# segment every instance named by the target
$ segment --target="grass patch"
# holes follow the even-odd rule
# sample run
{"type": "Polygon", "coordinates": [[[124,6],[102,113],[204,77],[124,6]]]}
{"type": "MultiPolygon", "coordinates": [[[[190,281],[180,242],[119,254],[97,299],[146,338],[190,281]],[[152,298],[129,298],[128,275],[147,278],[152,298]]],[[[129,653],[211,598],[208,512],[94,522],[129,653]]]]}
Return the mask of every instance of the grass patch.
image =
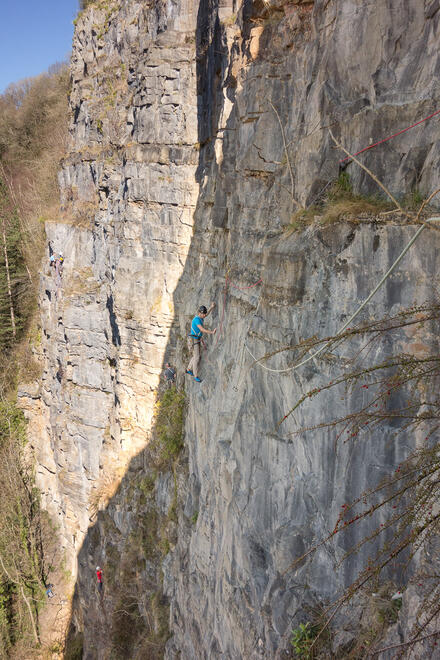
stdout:
{"type": "Polygon", "coordinates": [[[297,628],[292,631],[291,640],[291,644],[296,658],[302,658],[307,659],[311,657],[311,646],[318,632],[317,626],[313,626],[308,622],[304,624],[300,624],[297,628]]]}
{"type": "Polygon", "coordinates": [[[412,191],[404,196],[402,203],[402,205],[406,210],[417,212],[425,198],[425,196],[417,188],[412,191]]]}
{"type": "Polygon", "coordinates": [[[321,204],[315,204],[306,209],[302,209],[298,211],[293,215],[290,223],[287,228],[288,233],[302,229],[313,222],[316,216],[319,216],[319,222],[323,225],[331,224],[343,220],[356,220],[359,215],[364,214],[376,214],[393,208],[390,203],[377,197],[371,196],[367,197],[353,193],[351,182],[347,173],[343,172],[331,187],[329,192],[321,204]]]}
{"type": "Polygon", "coordinates": [[[305,623],[300,623],[298,627],[292,630],[290,641],[292,648],[293,657],[310,660],[316,658],[331,657],[331,636],[330,629],[327,627],[322,631],[327,618],[321,605],[317,604],[313,606],[305,606],[305,610],[309,617],[309,621],[305,623]],[[318,634],[322,629],[321,633],[317,639],[318,634]]]}
{"type": "Polygon", "coordinates": [[[179,454],[183,447],[185,398],[184,392],[173,386],[162,393],[156,405],[155,436],[155,447],[159,466],[162,467],[173,461],[179,454]]]}
{"type": "Polygon", "coordinates": [[[156,478],[157,480],[157,475],[154,471],[154,473],[148,475],[141,479],[138,484],[138,488],[146,495],[152,494],[155,488],[156,478]]]}
{"type": "Polygon", "coordinates": [[[360,623],[360,629],[353,647],[350,657],[364,657],[372,647],[384,638],[389,627],[397,622],[399,617],[399,611],[402,605],[402,599],[392,600],[391,597],[396,588],[391,582],[387,582],[378,588],[377,592],[368,596],[367,602],[360,623]]]}
{"type": "Polygon", "coordinates": [[[237,19],[237,13],[233,13],[233,14],[227,17],[221,21],[222,24],[227,27],[235,24],[237,19]]]}
{"type": "Polygon", "coordinates": [[[167,537],[163,536],[159,541],[159,548],[161,555],[163,558],[170,552],[171,546],[169,541],[167,537]]]}

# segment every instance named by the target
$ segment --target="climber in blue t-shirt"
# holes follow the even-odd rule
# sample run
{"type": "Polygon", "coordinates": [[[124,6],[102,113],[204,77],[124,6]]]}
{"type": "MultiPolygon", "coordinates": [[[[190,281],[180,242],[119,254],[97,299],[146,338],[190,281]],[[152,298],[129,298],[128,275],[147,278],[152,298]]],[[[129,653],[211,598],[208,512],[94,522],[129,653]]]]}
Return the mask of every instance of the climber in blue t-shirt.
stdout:
{"type": "Polygon", "coordinates": [[[198,371],[201,355],[200,346],[203,333],[208,334],[216,334],[216,329],[211,330],[204,328],[204,320],[215,307],[215,303],[211,303],[209,310],[203,305],[198,308],[198,315],[194,317],[191,323],[191,331],[188,337],[188,347],[192,355],[190,362],[187,368],[186,373],[193,376],[196,382],[202,382],[198,375],[198,371]]]}

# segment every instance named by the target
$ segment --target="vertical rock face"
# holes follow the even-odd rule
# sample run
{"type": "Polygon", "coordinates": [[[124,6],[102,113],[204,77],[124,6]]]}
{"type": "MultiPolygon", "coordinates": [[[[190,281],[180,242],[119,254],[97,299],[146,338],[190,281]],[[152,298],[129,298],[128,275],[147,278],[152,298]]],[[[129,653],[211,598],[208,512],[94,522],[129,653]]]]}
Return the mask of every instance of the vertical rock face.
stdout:
{"type": "MultiPolygon", "coordinates": [[[[334,434],[322,429],[307,435],[294,433],[355,409],[361,394],[343,399],[336,393],[309,402],[278,429],[276,424],[303,393],[334,377],[359,345],[355,341],[331,358],[313,361],[299,371],[272,372],[253,364],[248,349],[257,357],[313,335],[325,337],[336,332],[377,282],[416,230],[400,217],[320,227],[318,223],[290,236],[283,231],[299,203],[311,202],[338,173],[341,155],[332,148],[328,127],[354,152],[439,110],[438,55],[438,2],[281,1],[232,3],[175,1],[93,3],[77,22],[72,60],[71,147],[60,172],[62,211],[59,221],[47,225],[48,241],[66,257],[61,287],[48,273],[41,278],[42,356],[45,368],[39,391],[21,392],[31,420],[30,433],[38,463],[38,479],[47,508],[58,517],[63,540],[76,574],[76,556],[80,551],[75,624],[85,635],[85,657],[108,657],[112,609],[118,608],[108,588],[105,611],[97,607],[90,584],[93,565],[120,553],[124,542],[141,522],[142,504],[133,494],[132,470],[148,456],[146,452],[160,370],[168,354],[184,371],[184,340],[189,320],[199,304],[216,300],[218,307],[208,322],[220,329],[203,356],[202,385],[187,380],[186,452],[189,478],[161,476],[153,489],[158,509],[166,513],[177,490],[179,508],[176,541],[163,563],[163,588],[170,604],[170,637],[167,658],[280,658],[305,607],[329,600],[356,575],[368,551],[336,570],[334,565],[354,538],[321,549],[314,559],[289,572],[292,561],[333,526],[341,505],[388,472],[417,439],[393,440],[391,427],[361,444],[335,447],[334,434]],[[98,620],[103,634],[97,647],[92,645],[98,620]],[[106,525],[96,520],[96,510],[106,508],[106,525]]],[[[416,189],[429,193],[439,176],[438,121],[435,117],[366,154],[364,160],[397,195],[416,189]]],[[[438,238],[426,230],[408,256],[365,310],[363,319],[373,319],[435,296],[438,238]]],[[[434,346],[435,336],[424,335],[425,348],[403,331],[397,342],[410,353],[434,346]]],[[[351,164],[349,170],[356,188],[371,193],[371,181],[351,164]]],[[[285,371],[297,358],[282,352],[267,365],[285,371]]],[[[156,568],[147,562],[135,574],[145,588],[156,568]]],[[[137,603],[139,620],[149,622],[149,606],[137,603]]],[[[392,349],[384,343],[377,348],[378,360],[392,349]]]]}
{"type": "Polygon", "coordinates": [[[72,96],[71,152],[65,159],[59,176],[62,214],[59,221],[46,225],[48,240],[55,252],[64,252],[65,260],[61,286],[57,286],[55,274],[42,275],[40,301],[43,332],[42,351],[45,369],[41,385],[41,431],[33,436],[38,464],[38,479],[47,508],[59,515],[62,537],[75,566],[75,559],[93,515],[115,488],[131,457],[145,446],[154,410],[155,393],[174,315],[173,293],[185,262],[192,231],[192,216],[198,189],[194,175],[198,157],[197,143],[196,77],[190,26],[194,24],[191,7],[178,12],[158,3],[133,2],[96,4],[77,23],[72,60],[72,96]]]}
{"type": "MultiPolygon", "coordinates": [[[[415,227],[366,223],[359,225],[343,224],[325,229],[314,228],[290,238],[262,236],[238,252],[231,248],[230,284],[225,295],[226,313],[219,344],[206,355],[201,388],[192,383],[187,388],[189,401],[186,431],[190,479],[187,506],[198,510],[197,525],[190,538],[181,536],[165,579],[176,633],[169,646],[168,657],[177,657],[179,649],[184,657],[282,657],[298,614],[320,602],[328,602],[355,578],[372,550],[366,546],[337,570],[336,563],[348,549],[360,541],[366,529],[358,529],[319,550],[312,559],[289,571],[293,561],[332,530],[342,505],[377,483],[403,459],[417,438],[400,434],[396,440],[394,426],[383,424],[378,432],[363,435],[359,442],[336,441],[336,432],[332,427],[299,434],[298,429],[314,427],[357,410],[367,399],[361,384],[349,395],[340,389],[311,398],[278,428],[278,423],[303,394],[318,389],[342,374],[362,344],[354,340],[324,359],[316,359],[295,372],[288,368],[299,361],[298,353],[280,353],[263,366],[253,366],[247,348],[258,357],[310,336],[311,327],[321,338],[335,334],[375,285],[416,231],[415,227]],[[247,290],[261,276],[264,282],[247,290]]],[[[438,239],[426,233],[366,309],[362,319],[372,321],[419,300],[434,300],[438,280],[426,276],[426,263],[437,263],[438,239]]],[[[427,330],[422,344],[403,331],[391,348],[385,341],[375,348],[375,360],[385,360],[393,349],[416,354],[436,347],[436,335],[427,330]]],[[[220,277],[205,267],[201,296],[221,285],[220,277]]],[[[247,239],[239,231],[232,244],[246,245],[247,239]]],[[[387,577],[398,581],[398,570],[393,565],[387,577]]]]}

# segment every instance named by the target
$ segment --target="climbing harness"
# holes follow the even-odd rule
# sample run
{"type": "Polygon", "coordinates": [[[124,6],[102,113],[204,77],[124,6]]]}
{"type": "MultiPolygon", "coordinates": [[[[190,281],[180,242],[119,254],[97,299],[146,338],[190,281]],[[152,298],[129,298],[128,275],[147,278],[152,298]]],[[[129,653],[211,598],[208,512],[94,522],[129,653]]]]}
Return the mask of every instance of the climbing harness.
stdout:
{"type": "MultiPolygon", "coordinates": [[[[435,116],[440,114],[440,110],[438,110],[433,113],[425,118],[415,123],[408,127],[403,129],[388,137],[382,139],[352,154],[354,157],[381,144],[394,138],[421,124],[435,116]]],[[[348,160],[350,160],[351,156],[348,156],[343,159],[339,160],[339,163],[342,163],[348,160]]]]}
{"type": "MultiPolygon", "coordinates": [[[[440,222],[440,217],[431,217],[420,227],[416,233],[408,243],[389,269],[366,299],[362,303],[350,318],[344,324],[335,335],[335,337],[339,336],[359,314],[391,274],[404,256],[426,227],[428,222],[440,222]]],[[[275,369],[265,366],[260,362],[266,357],[256,358],[250,350],[245,342],[244,346],[253,359],[255,363],[267,371],[274,373],[286,373],[297,369],[315,358],[325,350],[333,342],[333,338],[327,342],[317,351],[297,364],[283,369],[275,369]]],[[[287,414],[282,421],[288,416],[287,414]]]]}

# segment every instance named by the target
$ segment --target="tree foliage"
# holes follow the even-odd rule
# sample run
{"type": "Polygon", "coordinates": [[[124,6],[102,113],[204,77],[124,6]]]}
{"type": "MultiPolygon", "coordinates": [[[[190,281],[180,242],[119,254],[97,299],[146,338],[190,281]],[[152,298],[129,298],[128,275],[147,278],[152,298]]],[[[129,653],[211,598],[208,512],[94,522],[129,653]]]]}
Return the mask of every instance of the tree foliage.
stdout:
{"type": "Polygon", "coordinates": [[[57,217],[59,205],[59,191],[57,179],[57,170],[67,142],[67,98],[69,83],[67,66],[61,65],[53,68],[53,72],[10,85],[0,97],[0,230],[3,234],[0,247],[0,353],[4,359],[14,343],[20,340],[35,307],[36,299],[36,287],[44,243],[44,228],[42,220],[57,217]],[[11,301],[17,324],[16,333],[11,322],[11,301]],[[8,290],[8,268],[11,291],[8,290]]]}
{"type": "Polygon", "coordinates": [[[56,550],[54,532],[46,515],[40,510],[39,493],[35,486],[32,466],[25,456],[25,424],[23,413],[12,403],[3,400],[0,404],[0,488],[2,495],[0,499],[0,658],[13,657],[14,648],[18,643],[21,650],[31,648],[39,643],[39,610],[45,598],[44,590],[49,568],[46,558],[56,550]]]}
{"type": "Polygon", "coordinates": [[[179,390],[173,386],[163,392],[157,402],[156,409],[156,414],[155,433],[158,441],[159,453],[163,462],[170,461],[177,457],[183,446],[185,395],[183,391],[179,390]]]}
{"type": "Polygon", "coordinates": [[[49,571],[48,556],[54,556],[56,550],[55,535],[44,512],[40,508],[39,493],[35,486],[31,456],[25,449],[25,421],[22,412],[12,403],[19,371],[30,362],[28,332],[36,304],[36,291],[44,244],[44,229],[41,220],[56,217],[59,203],[57,172],[67,141],[67,95],[69,82],[67,67],[61,64],[47,74],[11,85],[0,97],[0,404],[0,658],[28,658],[39,644],[39,610],[45,599],[44,589],[49,571]]]}
{"type": "Polygon", "coordinates": [[[13,208],[6,184],[0,177],[0,228],[1,240],[0,261],[0,352],[4,354],[8,352],[16,340],[20,339],[21,334],[26,322],[30,305],[27,286],[29,282],[25,267],[22,239],[18,217],[17,210],[13,208]]]}
{"type": "Polygon", "coordinates": [[[95,2],[97,0],[80,0],[80,11],[82,11],[95,2]]]}

